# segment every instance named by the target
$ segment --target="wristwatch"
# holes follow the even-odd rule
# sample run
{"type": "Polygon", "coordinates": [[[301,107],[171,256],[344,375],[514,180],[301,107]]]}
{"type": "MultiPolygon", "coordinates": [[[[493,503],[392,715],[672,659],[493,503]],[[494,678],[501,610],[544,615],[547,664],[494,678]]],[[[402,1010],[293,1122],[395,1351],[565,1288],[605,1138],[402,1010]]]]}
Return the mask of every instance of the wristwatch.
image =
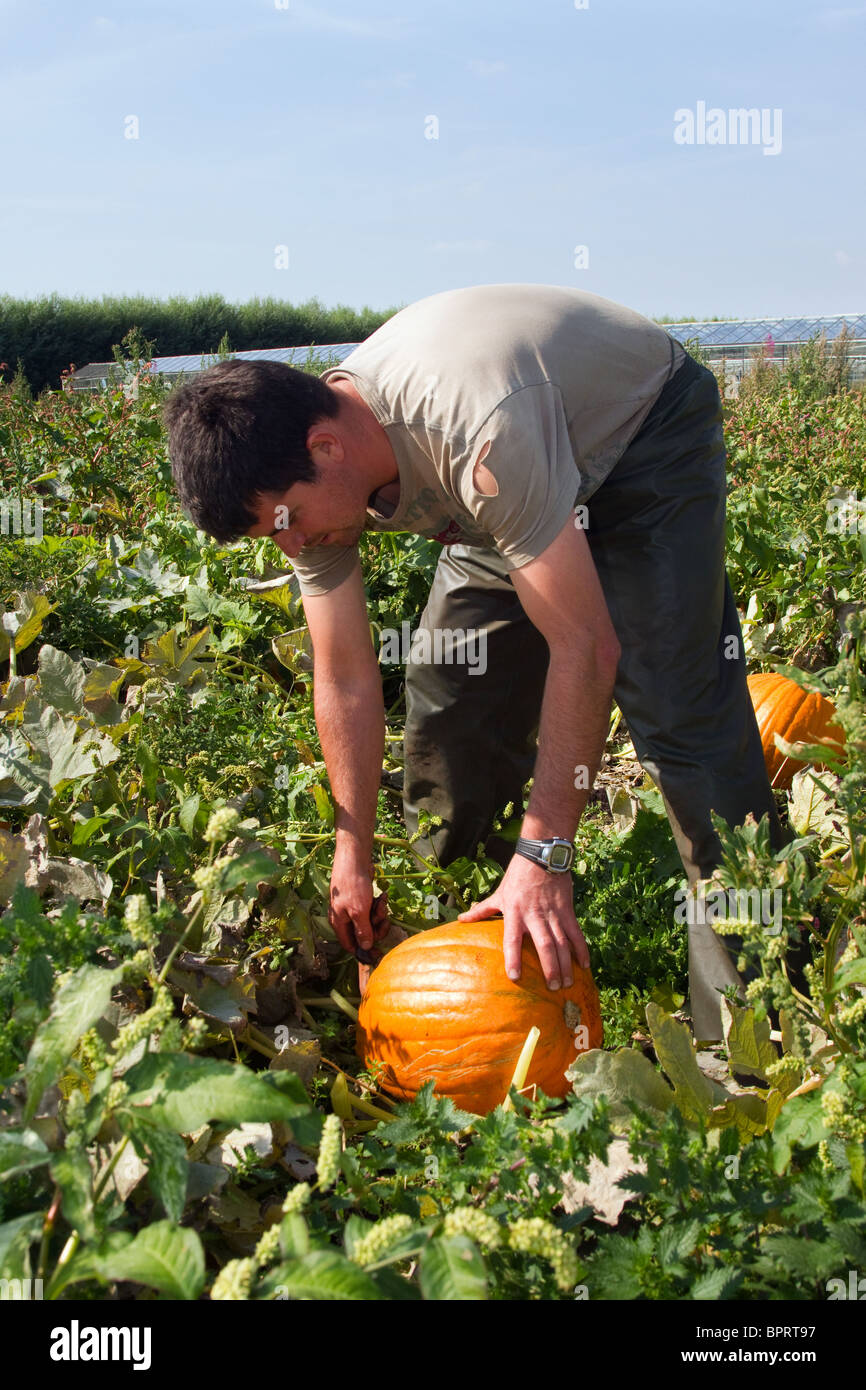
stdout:
{"type": "Polygon", "coordinates": [[[564,873],[570,870],[574,857],[574,845],[564,838],[530,839],[519,837],[516,843],[515,851],[553,873],[564,873]]]}

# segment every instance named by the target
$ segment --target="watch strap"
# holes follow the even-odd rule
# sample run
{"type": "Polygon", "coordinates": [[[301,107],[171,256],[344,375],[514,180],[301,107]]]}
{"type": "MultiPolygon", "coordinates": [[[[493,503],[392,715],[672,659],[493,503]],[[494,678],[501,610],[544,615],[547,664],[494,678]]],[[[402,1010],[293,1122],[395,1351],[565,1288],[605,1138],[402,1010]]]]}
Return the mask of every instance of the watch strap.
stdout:
{"type": "Polygon", "coordinates": [[[535,839],[519,837],[516,844],[516,852],[545,868],[549,872],[560,873],[568,871],[571,867],[574,857],[574,848],[571,842],[560,837],[553,837],[545,839],[535,839]],[[549,863],[550,851],[554,849],[568,852],[568,862],[559,866],[549,863]]]}

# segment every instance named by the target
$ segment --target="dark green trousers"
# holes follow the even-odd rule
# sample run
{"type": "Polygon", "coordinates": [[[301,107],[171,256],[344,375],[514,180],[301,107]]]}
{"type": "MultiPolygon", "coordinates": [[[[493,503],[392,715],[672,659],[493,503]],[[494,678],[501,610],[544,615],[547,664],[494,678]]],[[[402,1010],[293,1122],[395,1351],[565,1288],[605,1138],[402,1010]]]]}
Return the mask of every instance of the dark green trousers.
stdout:
{"type": "MultiPolygon", "coordinates": [[[[733,825],[768,813],[774,842],[781,845],[782,835],[747,685],[740,625],[724,566],[726,465],[719,391],[714,374],[687,356],[610,475],[587,501],[587,538],[622,652],[614,688],[639,760],[660,789],[689,883],[708,877],[719,860],[719,842],[710,820],[711,808],[733,825]]],[[[493,817],[512,799],[519,814],[525,782],[532,775],[548,659],[547,643],[525,614],[498,552],[460,544],[443,548],[419,628],[486,630],[486,671],[481,675],[468,664],[409,664],[406,683],[404,814],[410,834],[417,829],[419,808],[442,817],[442,825],[417,846],[446,865],[462,854],[473,858],[482,839],[489,853],[506,864],[512,847],[490,835],[493,817]]],[[[740,982],[735,969],[736,948],[706,925],[689,925],[690,1011],[697,1038],[720,1038],[719,991],[740,982]]]]}

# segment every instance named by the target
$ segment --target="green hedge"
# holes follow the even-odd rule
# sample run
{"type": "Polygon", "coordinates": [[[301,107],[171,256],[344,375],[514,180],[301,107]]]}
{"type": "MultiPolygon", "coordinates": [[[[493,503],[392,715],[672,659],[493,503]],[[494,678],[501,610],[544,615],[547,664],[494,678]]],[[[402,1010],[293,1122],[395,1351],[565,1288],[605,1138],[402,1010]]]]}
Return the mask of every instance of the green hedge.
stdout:
{"type": "Polygon", "coordinates": [[[60,373],[72,363],[79,368],[91,362],[112,360],[112,349],[132,327],[138,327],[160,355],[214,352],[226,333],[233,351],[364,340],[397,310],[378,311],[366,306],[359,311],[343,304],[327,309],[316,297],[298,305],[271,298],[230,305],[218,293],[190,299],[178,296],[163,300],[145,297],[65,298],[55,294],[27,300],[0,295],[0,361],[8,364],[7,380],[20,360],[32,390],[60,387],[60,373]]]}

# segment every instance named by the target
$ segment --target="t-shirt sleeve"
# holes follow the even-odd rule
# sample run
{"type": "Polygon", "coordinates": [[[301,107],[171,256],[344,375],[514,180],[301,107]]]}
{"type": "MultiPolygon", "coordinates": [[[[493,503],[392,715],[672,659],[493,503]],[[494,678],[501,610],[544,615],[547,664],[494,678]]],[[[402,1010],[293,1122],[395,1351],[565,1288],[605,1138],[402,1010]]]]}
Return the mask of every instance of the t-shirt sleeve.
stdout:
{"type": "Polygon", "coordinates": [[[554,540],[572,514],[582,480],[572,450],[561,392],[554,383],[546,383],[517,390],[496,407],[473,439],[459,485],[461,499],[505,559],[509,569],[515,569],[538,557],[554,540]],[[499,487],[496,496],[484,494],[476,488],[472,472],[479,457],[499,487]]]}
{"type": "Polygon", "coordinates": [[[359,551],[356,545],[346,547],[340,546],[322,545],[304,549],[301,555],[289,561],[297,577],[301,594],[308,596],[319,596],[330,592],[335,589],[348,577],[359,560],[359,551]]]}

